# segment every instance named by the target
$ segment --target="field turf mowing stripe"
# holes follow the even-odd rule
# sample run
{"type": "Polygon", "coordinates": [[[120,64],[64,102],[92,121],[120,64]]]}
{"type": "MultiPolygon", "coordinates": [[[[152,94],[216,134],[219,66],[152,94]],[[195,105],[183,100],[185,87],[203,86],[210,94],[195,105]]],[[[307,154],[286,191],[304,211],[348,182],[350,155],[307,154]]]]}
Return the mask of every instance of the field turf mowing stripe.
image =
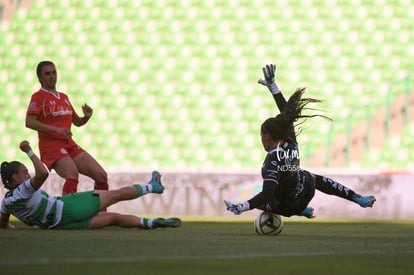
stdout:
{"type": "Polygon", "coordinates": [[[20,225],[14,230],[0,230],[0,242],[2,246],[0,261],[1,274],[32,274],[59,269],[59,274],[83,274],[87,271],[93,270],[91,274],[110,274],[114,272],[127,274],[138,268],[142,273],[153,274],[196,274],[189,271],[199,274],[243,274],[278,271],[293,272],[297,274],[347,274],[344,272],[379,274],[409,274],[414,268],[414,221],[324,221],[310,220],[297,221],[285,219],[282,233],[276,237],[255,235],[252,218],[249,222],[233,222],[216,221],[212,222],[194,221],[190,222],[184,217],[183,227],[152,230],[123,229],[112,227],[100,230],[77,230],[73,231],[55,230],[35,230],[20,225]]]}

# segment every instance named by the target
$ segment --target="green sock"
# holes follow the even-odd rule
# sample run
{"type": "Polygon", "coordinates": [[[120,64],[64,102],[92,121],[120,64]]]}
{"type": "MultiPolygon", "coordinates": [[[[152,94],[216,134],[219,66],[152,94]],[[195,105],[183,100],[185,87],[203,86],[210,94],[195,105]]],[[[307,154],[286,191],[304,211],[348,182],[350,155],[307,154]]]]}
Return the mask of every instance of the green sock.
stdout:
{"type": "Polygon", "coordinates": [[[152,191],[152,186],[149,184],[134,184],[133,186],[137,189],[138,197],[139,197],[148,193],[151,193],[152,191]]]}
{"type": "Polygon", "coordinates": [[[139,197],[143,195],[143,190],[140,184],[134,184],[133,187],[135,187],[137,191],[137,197],[139,197]]]}
{"type": "Polygon", "coordinates": [[[145,218],[141,218],[141,225],[143,229],[152,229],[152,227],[153,219],[145,218]]]}

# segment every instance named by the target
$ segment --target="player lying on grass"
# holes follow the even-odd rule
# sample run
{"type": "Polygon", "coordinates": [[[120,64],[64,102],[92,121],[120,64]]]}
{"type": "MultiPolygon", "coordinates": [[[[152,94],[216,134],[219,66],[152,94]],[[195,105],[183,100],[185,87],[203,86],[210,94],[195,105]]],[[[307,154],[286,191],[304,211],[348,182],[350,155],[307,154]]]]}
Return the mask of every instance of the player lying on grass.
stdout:
{"type": "Polygon", "coordinates": [[[157,171],[153,171],[151,181],[146,184],[140,184],[109,191],[103,190],[75,193],[60,197],[50,196],[40,188],[48,177],[48,172],[44,164],[32,150],[28,141],[22,141],[19,148],[28,155],[33,164],[36,174],[31,178],[24,164],[17,161],[1,163],[1,176],[4,186],[9,189],[2,201],[0,208],[0,228],[8,228],[10,214],[14,216],[24,223],[30,226],[45,229],[97,229],[109,226],[116,226],[128,228],[142,228],[147,229],[171,227],[178,227],[182,224],[179,218],[158,218],[152,219],[100,211],[120,201],[131,200],[149,193],[163,193],[164,188],[161,182],[161,176],[157,171]]]}
{"type": "Polygon", "coordinates": [[[280,113],[274,117],[266,119],[261,126],[261,139],[264,149],[268,152],[262,167],[263,186],[262,191],[249,200],[241,203],[233,203],[225,201],[227,209],[237,215],[245,211],[256,208],[289,217],[295,215],[311,218],[315,217],[313,208],[308,206],[314,195],[316,189],[327,194],[334,195],[356,203],[365,208],[372,207],[376,200],[374,196],[362,196],[330,178],[314,174],[300,168],[298,145],[294,125],[299,120],[319,116],[328,118],[322,115],[301,115],[308,104],[321,102],[320,100],[309,98],[301,98],[306,88],[298,88],[294,94],[286,101],[280,90],[274,81],[275,65],[271,64],[263,68],[265,80],[259,80],[260,84],[267,86],[272,94],[280,113]]]}

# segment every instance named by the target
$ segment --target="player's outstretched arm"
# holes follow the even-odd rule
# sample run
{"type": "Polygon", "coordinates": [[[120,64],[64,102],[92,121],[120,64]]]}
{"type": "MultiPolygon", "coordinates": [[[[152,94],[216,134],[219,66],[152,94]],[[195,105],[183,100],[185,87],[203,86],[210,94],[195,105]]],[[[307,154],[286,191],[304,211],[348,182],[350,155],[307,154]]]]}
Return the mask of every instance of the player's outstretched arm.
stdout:
{"type": "Polygon", "coordinates": [[[230,201],[224,200],[225,206],[226,204],[226,209],[231,212],[237,215],[239,215],[244,212],[250,210],[250,207],[248,202],[244,202],[235,204],[236,203],[231,203],[230,201]]]}
{"type": "Polygon", "coordinates": [[[35,174],[31,179],[31,183],[34,189],[39,189],[45,181],[47,178],[49,174],[45,166],[38,156],[33,152],[31,147],[28,141],[25,140],[21,142],[19,146],[22,151],[27,154],[30,159],[31,160],[35,170],[35,174]]]}
{"type": "Polygon", "coordinates": [[[258,83],[263,85],[267,87],[272,94],[278,108],[281,113],[283,109],[287,102],[276,83],[275,82],[275,73],[276,67],[273,63],[262,68],[264,79],[260,79],[259,78],[258,83]]]}

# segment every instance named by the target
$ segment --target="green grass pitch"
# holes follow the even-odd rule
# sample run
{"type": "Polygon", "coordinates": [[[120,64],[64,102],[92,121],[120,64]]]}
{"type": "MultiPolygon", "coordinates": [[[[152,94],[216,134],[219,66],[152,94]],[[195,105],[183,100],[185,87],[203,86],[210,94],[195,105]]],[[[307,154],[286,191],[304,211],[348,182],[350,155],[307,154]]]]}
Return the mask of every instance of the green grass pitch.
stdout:
{"type": "Polygon", "coordinates": [[[240,220],[200,221],[191,221],[184,219],[182,227],[177,229],[138,230],[134,229],[107,228],[100,230],[68,231],[36,230],[19,225],[15,230],[0,230],[0,274],[234,274],[412,274],[414,267],[414,221],[364,221],[306,220],[300,221],[285,219],[282,233],[278,236],[257,236],[253,228],[253,219],[248,222],[240,220]]]}

